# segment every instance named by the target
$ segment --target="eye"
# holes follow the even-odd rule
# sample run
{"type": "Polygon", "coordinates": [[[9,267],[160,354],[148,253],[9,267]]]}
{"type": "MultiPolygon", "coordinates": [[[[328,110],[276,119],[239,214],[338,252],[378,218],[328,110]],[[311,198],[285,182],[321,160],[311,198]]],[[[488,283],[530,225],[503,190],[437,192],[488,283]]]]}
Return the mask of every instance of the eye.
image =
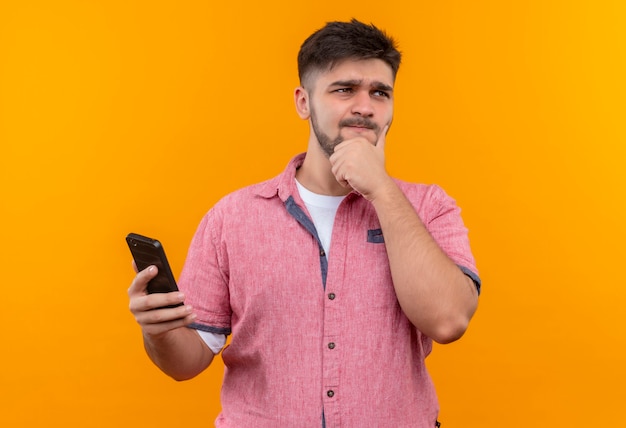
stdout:
{"type": "Polygon", "coordinates": [[[372,92],[375,97],[379,97],[390,98],[389,92],[388,94],[387,92],[380,90],[376,90],[372,92]]]}
{"type": "Polygon", "coordinates": [[[338,88],[340,89],[336,89],[334,92],[342,94],[346,93],[350,93],[352,92],[352,88],[338,88]]]}

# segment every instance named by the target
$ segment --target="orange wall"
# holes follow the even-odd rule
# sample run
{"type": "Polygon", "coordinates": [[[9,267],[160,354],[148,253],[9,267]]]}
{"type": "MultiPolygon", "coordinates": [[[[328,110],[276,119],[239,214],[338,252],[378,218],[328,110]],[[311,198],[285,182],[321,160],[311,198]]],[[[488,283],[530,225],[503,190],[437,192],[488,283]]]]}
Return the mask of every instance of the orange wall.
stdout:
{"type": "Polygon", "coordinates": [[[0,6],[0,253],[3,295],[0,388],[0,427],[45,426],[82,427],[137,426],[166,427],[212,421],[219,410],[220,362],[194,381],[178,384],[161,375],[144,356],[139,330],[127,309],[126,290],[133,276],[124,237],[130,230],[161,238],[176,273],[180,272],[188,244],[202,214],[226,192],[277,174],[294,153],[304,150],[308,127],[295,114],[291,92],[297,84],[295,58],[301,40],[326,21],[353,17],[376,23],[396,36],[406,57],[397,82],[396,118],[388,140],[388,167],[393,174],[408,180],[439,183],[461,204],[484,283],[479,311],[468,334],[459,343],[437,347],[428,362],[440,394],[443,421],[447,427],[626,426],[623,408],[626,362],[623,310],[626,298],[623,268],[626,208],[625,146],[626,7],[619,1],[421,1],[390,2],[321,0],[313,3],[184,1],[57,1],[3,2],[0,6]]]}

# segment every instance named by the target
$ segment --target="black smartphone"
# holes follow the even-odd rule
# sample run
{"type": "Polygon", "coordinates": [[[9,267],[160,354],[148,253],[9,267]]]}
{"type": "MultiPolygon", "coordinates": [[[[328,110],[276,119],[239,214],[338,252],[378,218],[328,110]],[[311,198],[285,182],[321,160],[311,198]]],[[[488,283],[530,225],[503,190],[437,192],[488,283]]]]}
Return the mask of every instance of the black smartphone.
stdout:
{"type": "Polygon", "coordinates": [[[133,233],[127,235],[126,240],[138,270],[141,271],[152,265],[158,267],[158,273],[156,277],[149,281],[147,288],[147,293],[167,293],[179,290],[164,251],[163,247],[159,241],[148,237],[133,233]]]}

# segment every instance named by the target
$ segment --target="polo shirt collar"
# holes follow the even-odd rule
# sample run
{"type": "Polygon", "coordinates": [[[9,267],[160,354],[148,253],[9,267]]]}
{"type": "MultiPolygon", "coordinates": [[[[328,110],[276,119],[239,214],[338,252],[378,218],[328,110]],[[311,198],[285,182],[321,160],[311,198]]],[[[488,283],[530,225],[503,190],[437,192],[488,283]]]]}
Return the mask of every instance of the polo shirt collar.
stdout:
{"type": "Polygon", "coordinates": [[[260,196],[268,199],[277,196],[284,202],[291,196],[295,194],[298,194],[295,182],[295,177],[297,169],[303,164],[306,154],[307,153],[301,153],[292,158],[282,174],[264,183],[259,189],[257,193],[260,196]]]}

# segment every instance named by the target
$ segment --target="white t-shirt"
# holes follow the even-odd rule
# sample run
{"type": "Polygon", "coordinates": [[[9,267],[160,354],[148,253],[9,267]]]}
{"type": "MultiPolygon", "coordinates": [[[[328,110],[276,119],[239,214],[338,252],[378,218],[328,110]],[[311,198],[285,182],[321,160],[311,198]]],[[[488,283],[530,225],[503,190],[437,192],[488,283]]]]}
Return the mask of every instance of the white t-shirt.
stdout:
{"type": "Polygon", "coordinates": [[[317,194],[310,191],[303,186],[296,180],[296,184],[300,195],[308,210],[311,216],[327,258],[329,254],[333,226],[336,213],[339,206],[346,196],[330,196],[317,194]]]}

